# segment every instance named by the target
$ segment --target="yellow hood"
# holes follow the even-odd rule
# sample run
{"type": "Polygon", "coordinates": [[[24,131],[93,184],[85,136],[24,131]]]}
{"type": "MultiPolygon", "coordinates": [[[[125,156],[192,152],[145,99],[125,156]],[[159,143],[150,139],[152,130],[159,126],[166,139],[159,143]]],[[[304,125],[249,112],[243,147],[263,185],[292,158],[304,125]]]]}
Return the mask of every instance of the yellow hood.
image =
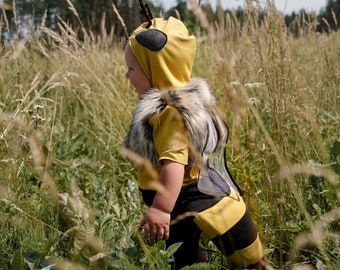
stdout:
{"type": "Polygon", "coordinates": [[[160,88],[174,88],[182,86],[188,83],[190,79],[193,64],[196,52],[196,44],[195,37],[190,35],[187,29],[181,21],[173,17],[170,17],[166,20],[159,18],[153,19],[150,27],[146,28],[148,23],[144,23],[137,28],[132,34],[129,39],[129,44],[133,53],[134,54],[153,87],[160,88]]]}

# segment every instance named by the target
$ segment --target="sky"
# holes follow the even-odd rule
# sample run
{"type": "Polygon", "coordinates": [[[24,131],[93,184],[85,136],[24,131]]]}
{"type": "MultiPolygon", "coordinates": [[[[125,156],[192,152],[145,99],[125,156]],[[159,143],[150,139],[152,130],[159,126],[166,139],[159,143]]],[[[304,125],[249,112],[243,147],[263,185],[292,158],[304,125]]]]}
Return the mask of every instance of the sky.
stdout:
{"type": "MultiPolygon", "coordinates": [[[[291,14],[293,11],[297,12],[304,8],[308,12],[315,11],[318,13],[322,8],[326,7],[328,0],[274,0],[277,9],[287,14],[291,14]]],[[[245,2],[244,0],[220,0],[221,4],[224,9],[234,9],[238,7],[243,7],[245,2]]],[[[166,11],[169,8],[176,5],[176,0],[154,0],[151,2],[157,3],[161,3],[166,11]]],[[[217,0],[202,0],[205,2],[210,2],[212,7],[216,6],[217,0]]],[[[266,3],[266,0],[260,0],[260,2],[266,3]]]]}

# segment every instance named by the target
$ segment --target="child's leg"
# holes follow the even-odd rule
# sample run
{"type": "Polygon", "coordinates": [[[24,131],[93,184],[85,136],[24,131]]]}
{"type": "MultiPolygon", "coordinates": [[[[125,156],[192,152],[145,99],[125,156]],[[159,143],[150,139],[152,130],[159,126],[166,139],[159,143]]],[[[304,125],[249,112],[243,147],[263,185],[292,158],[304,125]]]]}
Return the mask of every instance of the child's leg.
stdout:
{"type": "Polygon", "coordinates": [[[208,209],[201,212],[194,219],[203,232],[212,240],[225,256],[226,256],[232,261],[241,266],[245,266],[255,264],[263,258],[264,254],[264,250],[262,244],[259,239],[257,231],[252,221],[244,203],[241,197],[233,192],[229,196],[224,198],[216,204],[208,209]]]}
{"type": "Polygon", "coordinates": [[[211,239],[221,252],[231,260],[241,266],[247,266],[251,264],[255,264],[262,259],[263,255],[263,249],[262,244],[260,240],[255,226],[250,217],[250,216],[247,210],[242,218],[232,227],[227,231],[224,234],[216,236],[215,238],[211,239]]]}
{"type": "Polygon", "coordinates": [[[174,254],[175,260],[175,269],[180,269],[181,267],[195,263],[198,257],[199,242],[201,231],[198,227],[193,221],[193,217],[190,217],[182,220],[175,224],[170,226],[170,237],[166,244],[167,244],[167,248],[168,247],[175,243],[184,242],[174,254]]]}

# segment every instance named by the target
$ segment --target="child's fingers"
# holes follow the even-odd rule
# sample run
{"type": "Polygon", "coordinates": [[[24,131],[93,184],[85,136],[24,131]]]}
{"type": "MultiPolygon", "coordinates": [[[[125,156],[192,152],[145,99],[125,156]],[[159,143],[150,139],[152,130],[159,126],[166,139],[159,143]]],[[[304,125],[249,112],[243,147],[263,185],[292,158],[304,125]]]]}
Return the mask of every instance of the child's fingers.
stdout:
{"type": "Polygon", "coordinates": [[[144,239],[150,243],[154,243],[155,241],[166,240],[169,238],[169,227],[167,226],[161,227],[163,226],[158,226],[146,223],[144,223],[141,227],[144,239]]]}
{"type": "Polygon", "coordinates": [[[149,224],[145,223],[143,226],[143,230],[144,238],[146,241],[151,241],[150,228],[149,224]]]}
{"type": "Polygon", "coordinates": [[[169,238],[169,226],[165,226],[163,237],[164,240],[168,240],[169,238]]]}
{"type": "Polygon", "coordinates": [[[164,231],[165,231],[163,227],[159,227],[157,231],[157,241],[163,240],[164,235],[164,231]]]}
{"type": "Polygon", "coordinates": [[[140,227],[142,230],[145,223],[145,221],[143,218],[141,221],[140,219],[139,225],[140,223],[140,227]]]}

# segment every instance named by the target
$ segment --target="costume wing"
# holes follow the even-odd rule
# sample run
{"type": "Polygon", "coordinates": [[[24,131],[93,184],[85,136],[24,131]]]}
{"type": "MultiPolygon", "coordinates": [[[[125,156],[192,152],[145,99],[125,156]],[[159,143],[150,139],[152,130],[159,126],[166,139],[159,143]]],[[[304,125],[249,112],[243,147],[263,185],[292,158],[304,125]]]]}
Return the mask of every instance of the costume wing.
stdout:
{"type": "Polygon", "coordinates": [[[198,182],[198,189],[202,192],[209,195],[218,196],[228,196],[230,193],[231,188],[238,194],[240,194],[238,189],[235,184],[225,162],[225,156],[224,149],[222,148],[212,154],[208,159],[206,163],[202,168],[200,174],[198,182]]]}

